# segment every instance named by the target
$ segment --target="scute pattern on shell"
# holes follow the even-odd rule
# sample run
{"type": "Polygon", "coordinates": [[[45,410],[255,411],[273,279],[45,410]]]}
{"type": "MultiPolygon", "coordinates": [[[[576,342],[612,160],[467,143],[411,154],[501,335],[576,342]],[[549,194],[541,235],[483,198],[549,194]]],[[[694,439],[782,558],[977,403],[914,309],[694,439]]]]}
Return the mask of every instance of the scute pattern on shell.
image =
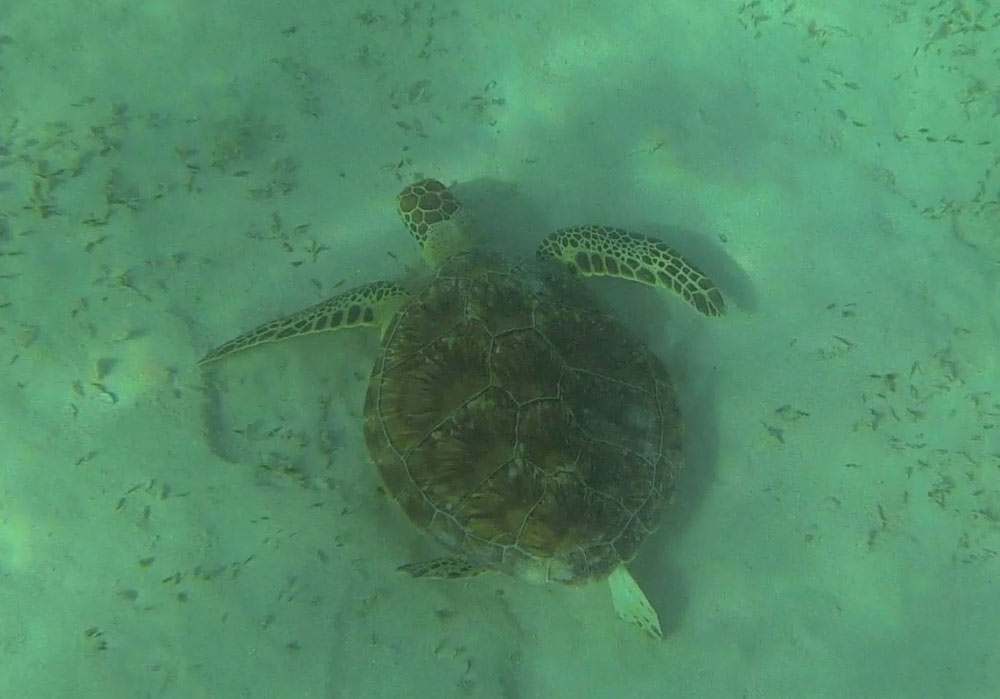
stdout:
{"type": "Polygon", "coordinates": [[[562,286],[573,284],[554,270],[519,268],[490,253],[477,251],[458,256],[437,270],[433,279],[392,320],[383,338],[383,351],[374,368],[366,400],[366,441],[388,491],[398,499],[407,515],[449,549],[492,568],[531,579],[583,582],[604,577],[620,562],[630,560],[671,497],[681,463],[681,423],[673,384],[661,362],[637,337],[584,292],[566,293],[562,286]]]}

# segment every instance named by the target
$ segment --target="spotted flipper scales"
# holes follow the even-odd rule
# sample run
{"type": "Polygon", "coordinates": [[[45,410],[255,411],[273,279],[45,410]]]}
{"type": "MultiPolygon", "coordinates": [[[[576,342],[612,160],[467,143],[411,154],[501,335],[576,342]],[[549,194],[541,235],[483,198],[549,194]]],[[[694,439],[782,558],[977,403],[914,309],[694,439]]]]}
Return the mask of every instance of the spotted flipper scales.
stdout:
{"type": "Polygon", "coordinates": [[[444,579],[454,579],[472,577],[488,571],[486,567],[472,563],[461,557],[444,557],[407,564],[399,567],[400,571],[404,572],[415,578],[444,579]]]}
{"type": "Polygon", "coordinates": [[[705,316],[722,316],[725,307],[723,297],[713,282],[679,253],[659,240],[617,228],[595,225],[584,225],[559,230],[544,239],[537,251],[538,258],[554,258],[566,264],[574,271],[584,276],[609,276],[622,278],[667,289],[677,294],[705,316]]]}
{"type": "Polygon", "coordinates": [[[402,286],[393,282],[375,282],[349,290],[315,305],[285,317],[273,320],[243,334],[213,349],[200,360],[200,364],[213,362],[223,357],[260,345],[303,335],[357,326],[379,326],[384,324],[408,295],[402,286]]]}

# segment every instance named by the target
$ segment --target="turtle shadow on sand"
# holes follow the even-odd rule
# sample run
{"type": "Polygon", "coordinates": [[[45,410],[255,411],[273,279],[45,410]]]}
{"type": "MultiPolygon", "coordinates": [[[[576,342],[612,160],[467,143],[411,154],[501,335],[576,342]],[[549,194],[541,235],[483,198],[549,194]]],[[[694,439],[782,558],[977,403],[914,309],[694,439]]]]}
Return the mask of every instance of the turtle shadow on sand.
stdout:
{"type": "MultiPolygon", "coordinates": [[[[671,319],[687,312],[673,299],[625,281],[611,279],[590,285],[594,295],[613,309],[664,360],[677,386],[685,428],[684,441],[685,466],[678,475],[675,500],[665,510],[661,523],[640,549],[629,566],[659,614],[665,637],[683,620],[689,597],[683,567],[677,564],[670,552],[692,517],[696,514],[716,475],[717,444],[716,381],[710,367],[691,355],[689,343],[673,336],[671,319]]],[[[491,178],[478,178],[455,186],[456,193],[476,212],[492,247],[512,256],[528,256],[547,231],[544,224],[546,205],[511,184],[491,178]]],[[[642,223],[640,230],[666,241],[684,244],[684,251],[705,266],[726,292],[727,305],[751,311],[758,305],[749,277],[705,231],[692,231],[666,223],[650,221],[642,223]]]]}

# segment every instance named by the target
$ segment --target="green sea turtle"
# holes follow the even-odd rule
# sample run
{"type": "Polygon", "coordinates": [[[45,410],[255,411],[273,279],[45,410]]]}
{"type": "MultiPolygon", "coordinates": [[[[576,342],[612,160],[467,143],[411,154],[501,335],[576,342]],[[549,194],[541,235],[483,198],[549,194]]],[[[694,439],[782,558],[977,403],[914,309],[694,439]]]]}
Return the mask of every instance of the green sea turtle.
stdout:
{"type": "Polygon", "coordinates": [[[677,252],[658,240],[615,228],[591,225],[562,229],[543,239],[535,261],[510,262],[484,245],[467,210],[444,184],[428,178],[406,187],[397,197],[399,213],[431,269],[419,283],[375,282],[348,291],[292,315],[262,325],[210,351],[202,364],[255,346],[300,335],[355,326],[372,326],[382,329],[381,351],[371,374],[365,402],[365,439],[387,492],[397,500],[411,521],[449,551],[446,557],[401,566],[413,577],[462,578],[493,570],[530,580],[576,584],[608,579],[616,612],[655,637],[662,636],[658,616],[625,566],[656,525],[673,492],[682,460],[682,424],[673,384],[661,361],[627,328],[585,290],[579,276],[616,276],[674,291],[707,317],[722,315],[725,303],[715,285],[677,252]]]}

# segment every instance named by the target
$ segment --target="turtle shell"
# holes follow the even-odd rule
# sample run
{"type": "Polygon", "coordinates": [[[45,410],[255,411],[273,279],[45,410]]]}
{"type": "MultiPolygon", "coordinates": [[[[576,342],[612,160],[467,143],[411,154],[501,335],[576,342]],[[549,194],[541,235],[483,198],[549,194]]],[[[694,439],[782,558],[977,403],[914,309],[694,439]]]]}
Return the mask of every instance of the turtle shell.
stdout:
{"type": "Polygon", "coordinates": [[[457,256],[437,269],[432,280],[393,317],[385,332],[381,354],[372,372],[365,403],[367,446],[386,487],[412,521],[451,551],[473,562],[528,579],[580,583],[607,576],[620,562],[631,560],[641,542],[650,534],[672,495],[681,462],[681,423],[674,386],[661,361],[629,330],[584,292],[577,282],[557,269],[528,270],[479,251],[457,256]]]}

